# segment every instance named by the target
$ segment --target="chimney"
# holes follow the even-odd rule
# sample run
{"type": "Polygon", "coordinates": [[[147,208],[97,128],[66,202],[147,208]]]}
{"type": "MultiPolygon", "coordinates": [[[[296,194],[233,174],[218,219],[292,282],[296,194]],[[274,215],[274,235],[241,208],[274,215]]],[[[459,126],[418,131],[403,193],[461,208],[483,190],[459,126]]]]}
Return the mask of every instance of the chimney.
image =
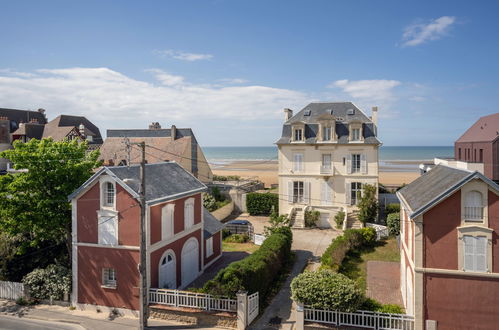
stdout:
{"type": "Polygon", "coordinates": [[[85,136],[85,126],[82,124],[80,124],[79,127],[79,131],[82,136],[85,136]]]}
{"type": "Polygon", "coordinates": [[[153,122],[149,125],[149,129],[152,130],[156,130],[161,129],[161,124],[160,126],[159,122],[153,122]]]}
{"type": "Polygon", "coordinates": [[[171,127],[171,136],[172,140],[175,140],[176,139],[177,131],[176,127],[177,126],[173,125],[171,127]]]}
{"type": "Polygon", "coordinates": [[[44,114],[46,110],[42,108],[39,108],[37,111],[42,114],[44,114]]]}
{"type": "Polygon", "coordinates": [[[378,118],[378,107],[376,106],[374,107],[372,107],[372,112],[371,119],[374,125],[374,130],[375,136],[377,136],[378,118]]]}
{"type": "Polygon", "coordinates": [[[288,121],[293,115],[293,110],[289,109],[290,108],[286,108],[284,109],[285,117],[285,121],[288,121]]]}

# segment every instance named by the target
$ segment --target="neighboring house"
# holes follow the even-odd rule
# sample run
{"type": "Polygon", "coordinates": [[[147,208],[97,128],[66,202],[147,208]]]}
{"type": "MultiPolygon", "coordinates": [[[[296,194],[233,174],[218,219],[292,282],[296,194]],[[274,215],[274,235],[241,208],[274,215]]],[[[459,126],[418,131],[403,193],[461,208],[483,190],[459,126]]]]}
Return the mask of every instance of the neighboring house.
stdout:
{"type": "Polygon", "coordinates": [[[364,184],[378,185],[378,150],[381,143],[377,137],[377,108],[373,107],[372,119],[350,102],[335,102],[333,103],[311,103],[293,116],[292,110],[285,109],[286,116],[281,138],[277,141],[279,165],[279,213],[292,215],[294,226],[304,227],[304,211],[308,209],[318,210],[321,214],[320,227],[332,227],[334,215],[340,211],[345,211],[349,216],[348,226],[359,226],[356,216],[356,206],[364,184]]]}
{"type": "Polygon", "coordinates": [[[441,165],[437,165],[428,172],[397,192],[401,205],[401,223],[400,242],[401,264],[401,290],[406,312],[416,316],[416,329],[498,329],[499,322],[499,186],[480,173],[441,165]]]}
{"type": "Polygon", "coordinates": [[[46,124],[43,133],[43,138],[51,137],[56,141],[60,141],[64,139],[72,140],[73,139],[79,139],[88,141],[89,149],[97,149],[102,145],[103,141],[100,131],[95,125],[86,118],[82,116],[65,115],[61,115],[46,124]]]}
{"type": "MultiPolygon", "coordinates": [[[[24,131],[24,135],[28,137],[28,139],[35,138],[40,138],[43,132],[43,127],[47,122],[44,109],[39,109],[36,111],[0,108],[0,152],[12,148],[12,143],[16,138],[13,134],[20,129],[24,131]]],[[[8,168],[9,160],[5,159],[0,159],[0,171],[6,171],[8,168]]]]}
{"type": "Polygon", "coordinates": [[[424,173],[434,165],[441,164],[474,171],[478,171],[490,179],[499,182],[499,113],[489,115],[479,118],[464,134],[455,141],[454,148],[454,159],[444,159],[436,158],[432,164],[422,164],[420,167],[424,173]]]}
{"type": "MultiPolygon", "coordinates": [[[[94,305],[135,310],[139,310],[139,275],[138,266],[140,257],[139,242],[140,208],[139,203],[139,165],[126,166],[103,167],[69,197],[72,203],[72,223],[73,245],[72,261],[73,285],[72,301],[74,305],[83,308],[94,305]]],[[[222,224],[203,208],[201,194],[207,190],[206,186],[175,162],[163,162],[146,165],[146,203],[147,287],[152,288],[185,288],[209,266],[221,256],[221,234],[222,224]]]]}
{"type": "Polygon", "coordinates": [[[107,130],[107,137],[100,150],[100,159],[103,160],[104,165],[114,166],[115,165],[126,165],[130,162],[135,162],[140,156],[140,149],[132,147],[129,151],[126,147],[126,141],[132,143],[145,141],[146,145],[146,159],[147,163],[153,163],[167,161],[175,161],[196,177],[203,182],[208,183],[212,181],[213,175],[205,156],[194,135],[193,131],[189,128],[177,128],[173,124],[170,129],[162,129],[159,123],[156,122],[149,125],[149,129],[119,129],[107,130]]]}

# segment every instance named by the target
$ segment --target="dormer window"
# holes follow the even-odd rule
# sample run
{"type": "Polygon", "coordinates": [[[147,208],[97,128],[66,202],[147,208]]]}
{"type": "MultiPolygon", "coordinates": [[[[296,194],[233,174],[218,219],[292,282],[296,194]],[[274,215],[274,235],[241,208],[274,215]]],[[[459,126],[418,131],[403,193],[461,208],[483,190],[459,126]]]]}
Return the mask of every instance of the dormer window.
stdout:
{"type": "Polygon", "coordinates": [[[109,207],[114,207],[115,193],[115,188],[113,183],[109,182],[105,182],[105,186],[104,201],[103,205],[109,207]]]}
{"type": "Polygon", "coordinates": [[[360,129],[358,128],[354,128],[352,131],[352,141],[359,141],[360,139],[360,129]]]}
{"type": "Polygon", "coordinates": [[[482,199],[482,194],[478,191],[473,190],[466,193],[465,199],[464,216],[464,221],[474,221],[483,222],[483,217],[484,209],[482,199]]]}
{"type": "Polygon", "coordinates": [[[331,141],[332,137],[332,127],[330,126],[324,126],[323,129],[323,136],[322,136],[324,141],[331,141]]]}
{"type": "Polygon", "coordinates": [[[354,122],[349,124],[349,141],[352,142],[362,141],[363,140],[362,129],[362,123],[358,122],[354,122]]]}
{"type": "Polygon", "coordinates": [[[293,140],[296,141],[303,141],[303,128],[295,128],[293,132],[293,140]]]}

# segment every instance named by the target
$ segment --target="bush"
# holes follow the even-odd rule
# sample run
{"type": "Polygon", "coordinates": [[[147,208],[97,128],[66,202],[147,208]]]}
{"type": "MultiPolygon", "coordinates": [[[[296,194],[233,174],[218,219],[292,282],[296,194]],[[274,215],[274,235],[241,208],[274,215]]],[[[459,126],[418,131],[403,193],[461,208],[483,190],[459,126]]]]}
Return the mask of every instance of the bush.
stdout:
{"type": "Polygon", "coordinates": [[[60,265],[52,264],[44,269],[36,269],[24,277],[22,283],[29,288],[30,296],[35,299],[48,299],[51,297],[56,300],[62,300],[65,293],[69,293],[71,290],[71,274],[70,270],[60,265]]]}
{"type": "Polygon", "coordinates": [[[361,233],[363,237],[363,244],[366,246],[372,246],[375,244],[376,240],[376,231],[374,228],[370,227],[365,227],[360,229],[361,233]]]}
{"type": "Polygon", "coordinates": [[[321,212],[312,210],[310,211],[306,210],[304,214],[305,226],[308,227],[316,227],[317,225],[317,223],[320,217],[320,213],[321,212]]]}
{"type": "Polygon", "coordinates": [[[356,287],[355,282],[349,279],[345,276],[331,271],[323,269],[315,272],[305,272],[295,277],[291,283],[292,296],[294,300],[314,308],[352,312],[357,310],[364,300],[362,292],[356,287]]]}
{"type": "Polygon", "coordinates": [[[290,224],[290,218],[286,215],[278,215],[278,213],[274,212],[271,213],[269,220],[270,226],[264,226],[264,234],[266,237],[271,235],[274,233],[279,232],[280,228],[288,228],[289,230],[290,224]]]}
{"type": "Polygon", "coordinates": [[[212,212],[216,210],[217,208],[217,202],[213,196],[207,193],[203,193],[203,205],[208,211],[212,212]]]}
{"type": "Polygon", "coordinates": [[[345,212],[344,211],[340,211],[335,215],[334,219],[336,224],[336,228],[341,229],[343,225],[345,214],[345,212]]]}
{"type": "Polygon", "coordinates": [[[374,185],[366,184],[363,185],[363,189],[361,197],[357,205],[359,210],[358,218],[364,225],[368,222],[374,222],[376,219],[378,211],[378,202],[376,198],[376,188],[374,185]]]}
{"type": "Polygon", "coordinates": [[[390,203],[385,206],[385,213],[387,214],[400,212],[400,204],[396,203],[390,203]]]}
{"type": "Polygon", "coordinates": [[[389,232],[390,235],[395,236],[399,235],[400,233],[400,213],[392,213],[388,214],[387,219],[386,221],[389,232]]]}
{"type": "Polygon", "coordinates": [[[241,179],[240,176],[235,175],[223,176],[217,175],[213,175],[213,181],[239,181],[241,179]]]}
{"type": "Polygon", "coordinates": [[[279,231],[269,236],[257,251],[242,260],[232,263],[224,269],[220,270],[216,276],[205,284],[203,288],[203,292],[219,296],[235,297],[236,293],[240,291],[246,291],[251,294],[258,291],[260,295],[260,301],[263,302],[274,283],[279,277],[281,271],[286,263],[290,260],[291,252],[292,233],[290,227],[280,227],[279,231]]]}
{"type": "Polygon", "coordinates": [[[369,311],[373,311],[377,312],[384,313],[403,314],[404,312],[403,308],[401,306],[394,304],[386,304],[384,305],[379,302],[375,300],[370,298],[366,298],[362,304],[359,308],[359,309],[369,311]]]}
{"type": "Polygon", "coordinates": [[[231,232],[227,229],[226,228],[222,229],[222,238],[223,240],[228,237],[231,236],[231,232]]]}
{"type": "Polygon", "coordinates": [[[382,307],[378,310],[376,311],[383,313],[402,314],[404,314],[404,310],[401,306],[394,304],[384,304],[386,305],[382,305],[382,307]]]}
{"type": "Polygon", "coordinates": [[[220,189],[216,186],[214,186],[211,191],[211,194],[217,202],[220,202],[225,200],[225,197],[221,194],[220,189]]]}
{"type": "Polygon", "coordinates": [[[231,235],[230,235],[224,239],[225,242],[236,243],[245,243],[249,241],[249,237],[248,234],[233,234],[231,235]]]}
{"type": "Polygon", "coordinates": [[[273,212],[278,213],[278,208],[279,198],[277,194],[269,193],[257,193],[253,192],[247,194],[246,199],[246,203],[247,209],[250,215],[269,215],[273,212]]]}

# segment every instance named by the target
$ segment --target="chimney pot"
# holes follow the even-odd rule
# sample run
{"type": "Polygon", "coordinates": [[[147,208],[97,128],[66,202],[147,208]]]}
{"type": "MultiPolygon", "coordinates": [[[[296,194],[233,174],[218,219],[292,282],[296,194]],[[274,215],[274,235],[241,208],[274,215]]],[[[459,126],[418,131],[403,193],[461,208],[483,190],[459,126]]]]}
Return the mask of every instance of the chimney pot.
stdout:
{"type": "Polygon", "coordinates": [[[172,125],[171,128],[171,136],[172,140],[175,140],[176,138],[177,129],[175,125],[172,125]]]}
{"type": "Polygon", "coordinates": [[[152,130],[156,130],[161,129],[161,124],[160,126],[159,122],[153,122],[149,125],[149,129],[152,130]]]}
{"type": "Polygon", "coordinates": [[[288,121],[293,115],[293,110],[292,110],[288,108],[284,108],[285,117],[285,121],[288,121]]]}
{"type": "Polygon", "coordinates": [[[42,108],[39,108],[37,111],[42,114],[44,114],[46,110],[42,108]]]}
{"type": "Polygon", "coordinates": [[[379,107],[375,106],[373,107],[372,108],[372,112],[371,119],[374,125],[374,130],[375,136],[377,136],[378,120],[378,108],[379,107]]]}

